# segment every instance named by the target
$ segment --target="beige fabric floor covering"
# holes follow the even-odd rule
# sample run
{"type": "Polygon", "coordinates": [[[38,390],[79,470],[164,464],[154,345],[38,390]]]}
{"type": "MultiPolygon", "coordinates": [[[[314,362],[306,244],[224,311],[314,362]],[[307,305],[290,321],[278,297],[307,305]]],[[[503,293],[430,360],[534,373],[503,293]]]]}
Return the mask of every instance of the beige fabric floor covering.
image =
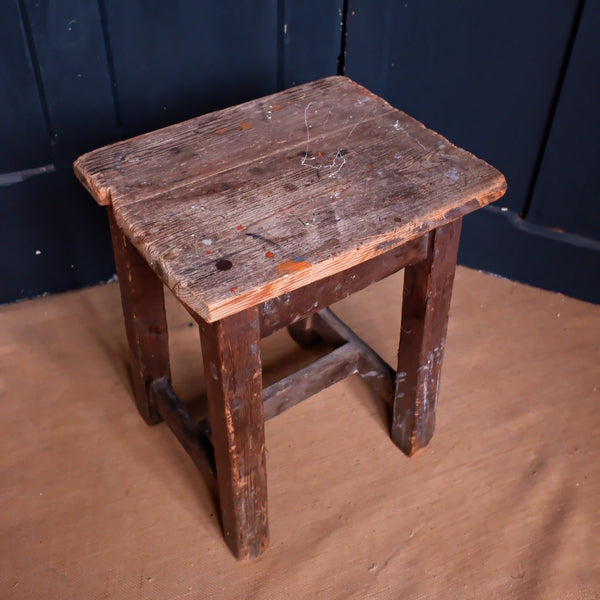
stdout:
{"type": "MultiPolygon", "coordinates": [[[[600,599],[600,308],[459,267],[455,287],[439,405],[437,431],[429,447],[409,460],[389,440],[383,408],[358,377],[350,378],[267,423],[271,547],[254,563],[236,563],[224,544],[205,485],[165,424],[148,428],[137,415],[132,400],[117,284],[0,307],[0,598],[100,598],[293,598],[485,598],[600,599]]],[[[396,353],[401,275],[397,275],[339,304],[336,311],[393,364],[396,353]]],[[[184,401],[191,401],[201,393],[199,336],[188,315],[170,300],[169,311],[175,385],[184,401]]],[[[263,342],[263,359],[270,379],[314,356],[296,347],[284,330],[263,342]]]]}

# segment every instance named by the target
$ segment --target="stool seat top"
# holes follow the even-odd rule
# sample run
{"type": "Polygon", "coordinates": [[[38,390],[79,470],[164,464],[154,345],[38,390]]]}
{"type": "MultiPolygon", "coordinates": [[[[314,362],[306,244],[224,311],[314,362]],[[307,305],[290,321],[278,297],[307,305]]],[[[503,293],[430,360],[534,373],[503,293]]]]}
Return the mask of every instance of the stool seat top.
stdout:
{"type": "Polygon", "coordinates": [[[113,144],[81,156],[74,164],[74,172],[99,204],[112,206],[117,224],[171,290],[192,313],[213,322],[327,276],[348,269],[500,198],[507,188],[501,173],[346,77],[329,77],[113,144]]]}

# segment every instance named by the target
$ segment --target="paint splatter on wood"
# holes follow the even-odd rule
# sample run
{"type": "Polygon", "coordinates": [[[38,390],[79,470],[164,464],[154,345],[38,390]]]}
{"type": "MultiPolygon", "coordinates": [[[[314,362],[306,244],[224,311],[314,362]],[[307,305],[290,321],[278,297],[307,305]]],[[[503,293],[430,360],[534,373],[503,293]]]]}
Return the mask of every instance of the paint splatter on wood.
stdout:
{"type": "Polygon", "coordinates": [[[311,267],[311,263],[305,260],[293,260],[289,261],[286,261],[278,265],[278,271],[281,273],[292,273],[302,271],[311,267]]]}
{"type": "Polygon", "coordinates": [[[151,265],[160,265],[162,278],[189,310],[211,322],[249,307],[258,300],[272,298],[364,262],[499,198],[505,191],[504,177],[498,172],[360,86],[343,77],[331,77],[280,92],[272,96],[206,115],[82,155],[75,165],[76,174],[100,204],[112,204],[119,226],[151,265]],[[212,256],[225,257],[233,264],[225,269],[206,259],[201,239],[212,239],[212,256]],[[304,255],[306,264],[285,264],[286,259],[304,255]],[[267,250],[280,260],[264,261],[267,250]],[[239,225],[251,235],[239,235],[239,225]],[[264,118],[267,106],[271,119],[264,118]],[[238,287],[234,297],[229,289],[238,287]]]}

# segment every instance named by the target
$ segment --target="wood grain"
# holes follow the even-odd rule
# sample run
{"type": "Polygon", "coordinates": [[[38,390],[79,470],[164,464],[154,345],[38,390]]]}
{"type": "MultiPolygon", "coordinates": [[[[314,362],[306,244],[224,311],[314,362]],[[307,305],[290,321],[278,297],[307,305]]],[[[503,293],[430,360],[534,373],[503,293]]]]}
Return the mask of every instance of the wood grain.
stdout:
{"type": "Polygon", "coordinates": [[[163,191],[176,188],[190,182],[199,182],[248,163],[258,162],[262,157],[282,149],[298,146],[304,149],[307,139],[307,124],[311,131],[310,139],[318,141],[340,126],[350,129],[359,121],[375,113],[392,109],[387,103],[364,88],[353,83],[345,84],[345,88],[352,87],[354,103],[335,101],[340,85],[338,78],[330,77],[289,89],[279,93],[208,114],[104,147],[81,156],[75,163],[75,172],[99,204],[114,204],[127,203],[149,198],[163,191]]]}
{"type": "Polygon", "coordinates": [[[391,432],[393,441],[409,456],[427,445],[433,434],[435,426],[435,415],[451,298],[462,220],[459,219],[432,232],[428,257],[423,261],[409,267],[405,270],[400,341],[398,355],[398,366],[391,432]]]}
{"type": "MultiPolygon", "coordinates": [[[[316,312],[390,275],[404,267],[425,258],[427,254],[427,235],[410,241],[381,255],[350,268],[299,288],[292,293],[287,293],[263,302],[259,308],[261,328],[261,335],[265,337],[281,327],[290,323],[290,334],[302,336],[302,326],[297,322],[316,312]]],[[[298,337],[298,343],[303,344],[302,340],[298,337]]]]}
{"type": "Polygon", "coordinates": [[[328,308],[314,314],[313,325],[314,331],[326,342],[335,347],[341,344],[350,343],[359,350],[357,365],[357,371],[361,377],[371,388],[377,394],[386,402],[392,404],[396,372],[386,361],[328,308]]]}
{"type": "Polygon", "coordinates": [[[169,381],[162,377],[153,381],[150,386],[150,392],[157,410],[193,461],[203,476],[215,501],[218,496],[214,450],[205,430],[204,423],[197,423],[192,417],[174,392],[169,381]]]}
{"type": "Polygon", "coordinates": [[[150,393],[149,386],[155,379],[164,378],[169,382],[171,377],[170,368],[167,325],[165,309],[163,284],[137,250],[129,241],[115,222],[112,207],[108,206],[107,210],[121,295],[121,300],[128,343],[131,353],[131,373],[133,381],[136,405],[141,415],[148,424],[154,424],[161,421],[161,416],[157,411],[150,393]]]}
{"type": "Polygon", "coordinates": [[[271,385],[264,390],[265,402],[265,419],[273,418],[295,405],[356,372],[361,349],[356,344],[346,343],[319,359],[271,385]]]}
{"type": "Polygon", "coordinates": [[[193,314],[212,322],[364,262],[501,197],[507,187],[502,174],[347,78],[331,77],[126,141],[83,155],[75,164],[76,174],[100,203],[112,203],[118,224],[169,287],[193,314]]]}
{"type": "Polygon", "coordinates": [[[236,557],[242,559],[255,558],[266,549],[268,543],[267,488],[264,430],[264,416],[258,311],[255,307],[214,323],[199,322],[205,376],[208,398],[210,419],[215,456],[221,513],[225,540],[236,557]]]}

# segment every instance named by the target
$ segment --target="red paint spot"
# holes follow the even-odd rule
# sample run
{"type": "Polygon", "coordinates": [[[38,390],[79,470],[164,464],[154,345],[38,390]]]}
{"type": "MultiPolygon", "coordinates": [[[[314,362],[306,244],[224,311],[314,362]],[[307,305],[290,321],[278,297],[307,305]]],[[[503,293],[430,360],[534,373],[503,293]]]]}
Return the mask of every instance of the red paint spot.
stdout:
{"type": "Polygon", "coordinates": [[[373,166],[373,164],[372,163],[368,163],[367,166],[368,168],[372,168],[373,166]]]}
{"type": "Polygon", "coordinates": [[[275,255],[271,252],[269,251],[265,253],[265,256],[268,258],[273,258],[274,256],[275,255]]]}
{"type": "Polygon", "coordinates": [[[243,229],[243,225],[238,225],[237,228],[237,230],[241,230],[243,229]]]}
{"type": "Polygon", "coordinates": [[[211,254],[211,252],[212,251],[208,250],[204,253],[207,255],[211,254]]]}
{"type": "Polygon", "coordinates": [[[246,122],[242,122],[240,126],[242,130],[248,130],[252,128],[252,126],[251,124],[246,122]]]}
{"type": "Polygon", "coordinates": [[[231,292],[235,292],[237,289],[237,287],[235,286],[231,287],[230,290],[231,292]]]}
{"type": "Polygon", "coordinates": [[[318,157],[322,157],[322,153],[320,152],[318,152],[317,155],[318,157]]]}

